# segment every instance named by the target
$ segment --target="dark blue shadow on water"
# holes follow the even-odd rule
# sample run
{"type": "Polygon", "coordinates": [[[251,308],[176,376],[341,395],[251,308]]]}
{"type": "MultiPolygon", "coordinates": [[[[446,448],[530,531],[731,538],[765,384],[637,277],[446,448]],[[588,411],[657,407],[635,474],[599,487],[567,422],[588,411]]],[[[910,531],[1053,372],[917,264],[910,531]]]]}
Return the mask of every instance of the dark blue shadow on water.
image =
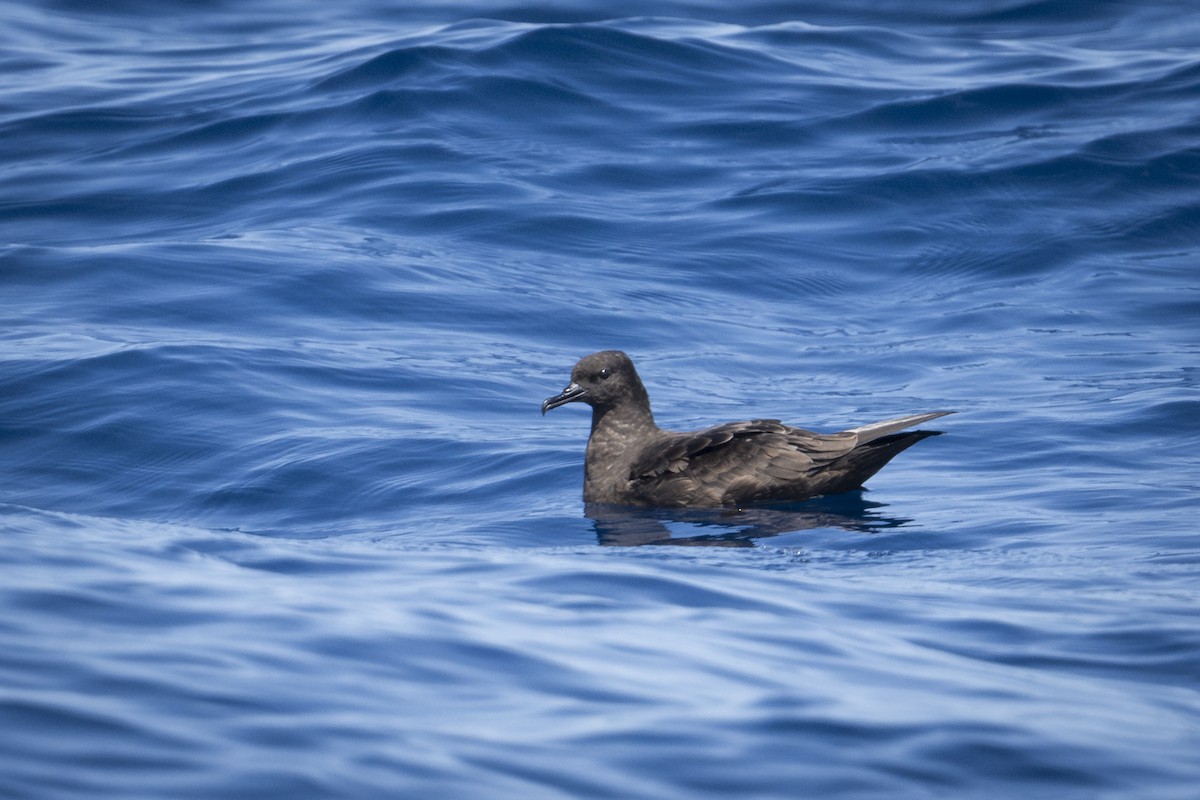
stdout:
{"type": "Polygon", "coordinates": [[[601,504],[587,504],[585,513],[592,521],[599,544],[609,546],[673,545],[680,546],[753,547],[756,540],[805,530],[837,528],[866,534],[902,526],[912,520],[887,516],[879,511],[888,505],[865,500],[861,490],[795,503],[761,505],[737,509],[700,509],[640,508],[601,504]]]}

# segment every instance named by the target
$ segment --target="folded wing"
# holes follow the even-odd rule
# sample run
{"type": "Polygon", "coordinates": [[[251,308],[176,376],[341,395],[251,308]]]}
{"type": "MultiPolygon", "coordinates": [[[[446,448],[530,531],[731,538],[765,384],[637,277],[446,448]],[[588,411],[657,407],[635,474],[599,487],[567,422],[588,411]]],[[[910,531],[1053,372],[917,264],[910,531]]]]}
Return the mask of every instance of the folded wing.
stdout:
{"type": "Polygon", "coordinates": [[[822,434],[788,426],[777,420],[755,420],[725,424],[695,432],[674,434],[647,447],[633,463],[629,478],[634,490],[652,504],[736,505],[769,500],[801,500],[819,494],[856,488],[896,454],[930,432],[898,433],[904,429],[951,412],[935,412],[892,419],[833,434],[822,434]]]}

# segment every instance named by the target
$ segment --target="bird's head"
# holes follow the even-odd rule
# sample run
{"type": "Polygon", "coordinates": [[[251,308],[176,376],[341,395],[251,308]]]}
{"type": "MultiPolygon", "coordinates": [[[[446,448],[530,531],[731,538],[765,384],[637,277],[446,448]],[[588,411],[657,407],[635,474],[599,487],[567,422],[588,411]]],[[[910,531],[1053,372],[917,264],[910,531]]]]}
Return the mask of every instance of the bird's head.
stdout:
{"type": "MultiPolygon", "coordinates": [[[[565,404],[578,401],[586,403],[597,409],[608,409],[630,401],[640,403],[647,395],[632,362],[623,351],[609,350],[591,354],[580,360],[572,370],[570,384],[560,393],[542,402],[542,413],[565,404]]],[[[648,398],[645,402],[648,409],[648,398]]]]}

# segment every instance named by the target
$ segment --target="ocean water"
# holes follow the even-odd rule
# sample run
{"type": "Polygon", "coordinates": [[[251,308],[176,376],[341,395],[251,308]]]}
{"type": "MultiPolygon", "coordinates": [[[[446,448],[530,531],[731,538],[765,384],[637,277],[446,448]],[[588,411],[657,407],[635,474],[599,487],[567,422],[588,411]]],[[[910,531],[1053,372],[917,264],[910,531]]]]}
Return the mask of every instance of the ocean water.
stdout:
{"type": "Polygon", "coordinates": [[[1194,3],[1043,0],[579,3],[429,2],[0,2],[0,798],[1154,798],[1195,800],[1200,780],[1200,14],[1194,3]],[[588,415],[579,406],[538,414],[582,354],[620,347],[637,361],[663,426],[685,429],[738,418],[775,417],[822,431],[942,407],[959,411],[856,493],[775,510],[588,515],[580,496],[588,415]]]}

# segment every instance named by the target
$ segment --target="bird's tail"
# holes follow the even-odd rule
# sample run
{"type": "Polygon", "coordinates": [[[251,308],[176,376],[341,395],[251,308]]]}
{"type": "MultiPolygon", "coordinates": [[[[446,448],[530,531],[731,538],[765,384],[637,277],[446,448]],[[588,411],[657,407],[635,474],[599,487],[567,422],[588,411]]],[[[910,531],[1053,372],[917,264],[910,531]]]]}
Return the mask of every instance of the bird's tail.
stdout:
{"type": "MultiPolygon", "coordinates": [[[[940,435],[940,431],[919,430],[878,436],[858,446],[827,467],[822,473],[825,478],[818,490],[820,494],[833,494],[860,489],[866,481],[902,451],[925,438],[940,435]]],[[[919,415],[905,419],[923,420],[941,416],[946,412],[929,415],[919,415]]]]}

